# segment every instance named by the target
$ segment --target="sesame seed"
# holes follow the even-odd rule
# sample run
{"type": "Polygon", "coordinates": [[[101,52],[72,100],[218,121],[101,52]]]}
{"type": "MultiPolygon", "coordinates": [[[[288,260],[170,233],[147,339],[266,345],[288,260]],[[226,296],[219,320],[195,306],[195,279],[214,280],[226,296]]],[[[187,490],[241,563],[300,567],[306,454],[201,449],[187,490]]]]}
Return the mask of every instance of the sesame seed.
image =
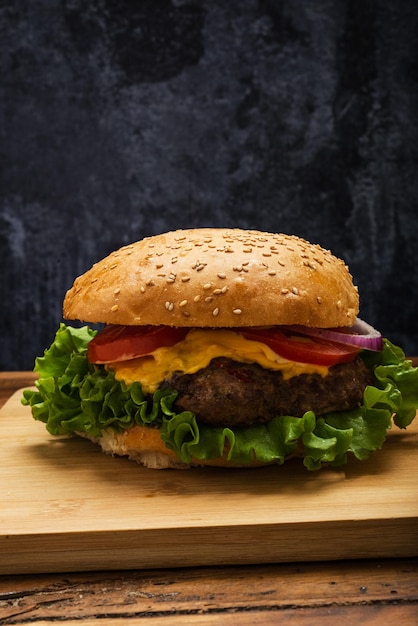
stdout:
{"type": "Polygon", "coordinates": [[[205,302],[209,302],[208,303],[213,301],[213,296],[209,296],[205,298],[205,302]]]}
{"type": "Polygon", "coordinates": [[[140,290],[143,294],[145,292],[145,288],[146,287],[142,286],[141,285],[140,290]]]}
{"type": "Polygon", "coordinates": [[[156,265],[156,269],[160,269],[165,265],[162,263],[157,263],[156,265]]]}
{"type": "Polygon", "coordinates": [[[221,288],[221,293],[223,294],[227,292],[228,291],[228,287],[226,285],[221,288]]]}
{"type": "Polygon", "coordinates": [[[237,309],[233,309],[233,314],[240,315],[242,312],[243,311],[239,308],[235,308],[237,309]]]}
{"type": "Polygon", "coordinates": [[[192,269],[194,269],[197,271],[202,271],[207,264],[207,263],[198,260],[192,265],[192,269]]]}
{"type": "Polygon", "coordinates": [[[152,279],[148,279],[145,284],[148,286],[153,286],[155,284],[153,280],[152,279]]]}
{"type": "Polygon", "coordinates": [[[182,278],[181,276],[181,281],[184,282],[188,282],[190,279],[190,277],[188,276],[183,276],[182,278]]]}
{"type": "Polygon", "coordinates": [[[111,270],[116,268],[117,266],[116,262],[114,265],[113,263],[110,267],[111,270]]]}
{"type": "Polygon", "coordinates": [[[92,280],[91,278],[91,283],[93,283],[97,282],[98,278],[93,278],[92,280]]]}
{"type": "Polygon", "coordinates": [[[320,304],[322,303],[322,298],[319,296],[318,295],[316,299],[319,305],[320,304]]]}
{"type": "Polygon", "coordinates": [[[116,295],[120,293],[120,288],[116,288],[114,291],[115,296],[116,295]]]}
{"type": "Polygon", "coordinates": [[[120,307],[116,304],[112,306],[110,310],[112,311],[110,312],[116,312],[119,308],[120,307]]]}
{"type": "Polygon", "coordinates": [[[296,287],[292,287],[292,289],[291,290],[294,295],[299,295],[299,291],[296,287]]]}
{"type": "Polygon", "coordinates": [[[218,295],[222,293],[222,290],[220,288],[216,288],[212,293],[215,295],[218,295]]]}
{"type": "Polygon", "coordinates": [[[285,295],[285,294],[289,293],[289,290],[286,288],[282,288],[281,290],[281,294],[285,295]]]}
{"type": "Polygon", "coordinates": [[[276,271],[274,270],[269,270],[268,274],[271,276],[275,276],[276,275],[276,271]]]}
{"type": "Polygon", "coordinates": [[[217,307],[212,311],[212,315],[215,316],[217,316],[219,313],[219,308],[217,307]]]}
{"type": "Polygon", "coordinates": [[[203,285],[203,289],[206,290],[210,289],[212,287],[212,283],[207,283],[203,285]]]}
{"type": "Polygon", "coordinates": [[[172,302],[166,301],[165,306],[166,309],[171,312],[172,310],[173,312],[174,307],[174,303],[172,302]]]}
{"type": "Polygon", "coordinates": [[[187,305],[187,300],[182,300],[179,304],[180,307],[183,307],[187,305]]]}
{"type": "Polygon", "coordinates": [[[218,277],[222,279],[225,279],[226,278],[226,274],[225,273],[221,273],[221,272],[217,274],[218,277]]]}
{"type": "Polygon", "coordinates": [[[194,302],[198,302],[201,298],[201,295],[196,295],[193,299],[194,302]]]}

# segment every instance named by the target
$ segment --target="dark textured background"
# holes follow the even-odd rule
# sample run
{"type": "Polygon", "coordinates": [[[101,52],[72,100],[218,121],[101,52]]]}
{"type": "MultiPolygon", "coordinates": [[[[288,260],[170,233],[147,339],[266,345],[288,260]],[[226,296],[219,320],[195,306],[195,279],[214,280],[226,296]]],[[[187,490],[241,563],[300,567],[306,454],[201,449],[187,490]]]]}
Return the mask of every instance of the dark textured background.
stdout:
{"type": "Polygon", "coordinates": [[[0,369],[32,368],[34,356],[49,345],[61,317],[61,302],[74,277],[113,249],[147,235],[178,227],[203,226],[237,226],[299,234],[330,249],[348,263],[361,293],[361,315],[402,346],[408,354],[418,354],[418,334],[416,329],[418,180],[418,5],[417,1],[286,0],[90,0],[38,0],[34,2],[0,2],[0,260],[1,266],[0,369]]]}

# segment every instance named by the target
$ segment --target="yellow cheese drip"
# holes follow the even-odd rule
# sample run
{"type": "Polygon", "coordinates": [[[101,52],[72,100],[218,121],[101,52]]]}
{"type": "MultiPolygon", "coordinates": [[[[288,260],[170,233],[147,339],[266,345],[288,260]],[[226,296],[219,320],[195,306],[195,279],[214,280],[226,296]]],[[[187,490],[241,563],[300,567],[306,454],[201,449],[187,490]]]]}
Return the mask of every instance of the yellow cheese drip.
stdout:
{"type": "Polygon", "coordinates": [[[181,372],[185,374],[192,374],[208,366],[212,359],[218,357],[225,357],[244,363],[256,363],[266,369],[281,371],[285,380],[301,374],[310,374],[317,373],[324,376],[328,373],[328,367],[290,361],[281,357],[262,342],[248,340],[233,331],[222,329],[192,329],[182,341],[171,347],[162,347],[157,349],[150,355],[116,363],[112,363],[108,366],[115,371],[116,378],[129,384],[139,380],[145,393],[153,393],[158,387],[161,381],[168,378],[174,372],[181,372]]]}

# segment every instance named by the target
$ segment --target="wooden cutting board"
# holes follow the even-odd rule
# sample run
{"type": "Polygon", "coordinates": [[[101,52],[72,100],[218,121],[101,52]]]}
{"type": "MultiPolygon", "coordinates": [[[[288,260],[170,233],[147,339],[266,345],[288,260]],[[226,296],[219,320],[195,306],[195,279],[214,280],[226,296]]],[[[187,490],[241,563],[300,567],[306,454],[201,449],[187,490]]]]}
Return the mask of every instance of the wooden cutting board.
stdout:
{"type": "Polygon", "coordinates": [[[43,424],[33,421],[29,409],[20,405],[21,392],[17,392],[0,411],[0,574],[131,568],[148,568],[322,560],[418,555],[418,419],[404,432],[396,428],[390,432],[384,448],[364,463],[352,461],[343,469],[328,468],[312,473],[304,469],[299,460],[286,465],[248,470],[228,470],[205,468],[189,470],[149,470],[125,459],[106,456],[94,444],[80,438],[50,437],[43,424]]]}

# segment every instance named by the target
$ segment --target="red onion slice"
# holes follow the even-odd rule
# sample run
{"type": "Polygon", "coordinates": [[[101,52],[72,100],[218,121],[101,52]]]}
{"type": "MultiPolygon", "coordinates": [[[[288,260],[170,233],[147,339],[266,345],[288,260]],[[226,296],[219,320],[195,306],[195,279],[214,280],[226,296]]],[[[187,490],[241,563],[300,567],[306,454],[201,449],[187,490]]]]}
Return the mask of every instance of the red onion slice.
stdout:
{"type": "Polygon", "coordinates": [[[374,351],[381,351],[383,346],[383,339],[381,333],[367,323],[357,317],[355,324],[350,327],[326,329],[327,328],[314,328],[296,325],[285,327],[288,329],[306,336],[316,337],[342,344],[354,346],[363,349],[374,351]]]}

